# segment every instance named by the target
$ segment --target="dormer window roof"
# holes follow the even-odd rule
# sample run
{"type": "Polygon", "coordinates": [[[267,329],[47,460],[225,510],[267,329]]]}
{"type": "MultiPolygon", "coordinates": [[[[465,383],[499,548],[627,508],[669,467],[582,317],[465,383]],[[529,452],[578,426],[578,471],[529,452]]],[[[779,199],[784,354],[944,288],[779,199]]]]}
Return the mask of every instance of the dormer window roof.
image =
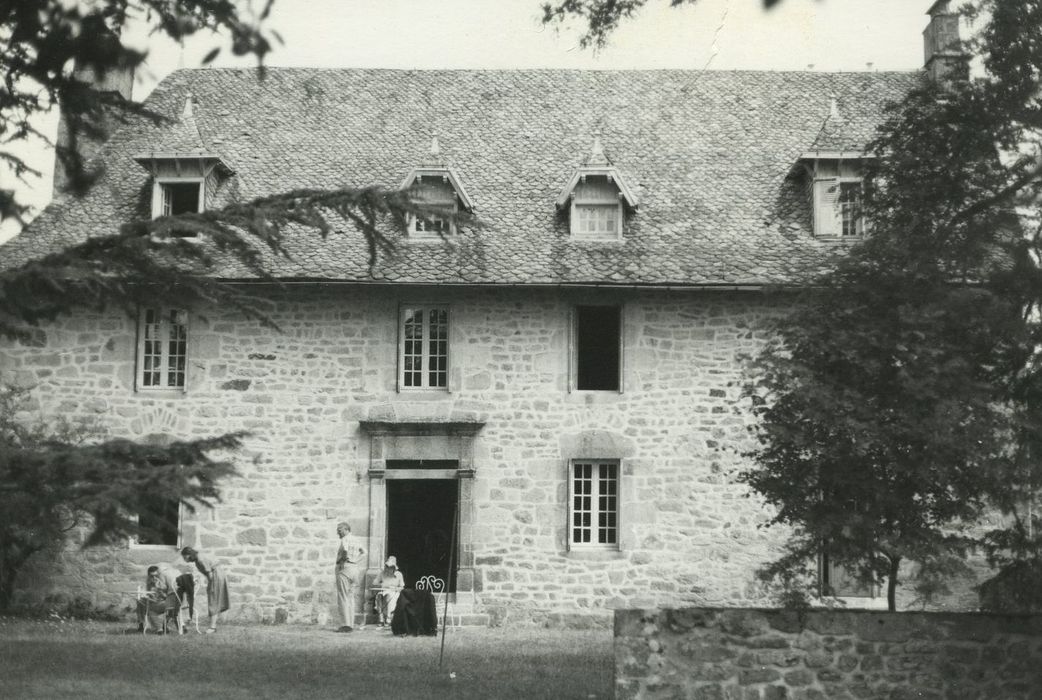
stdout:
{"type": "Polygon", "coordinates": [[[172,173],[174,177],[205,177],[215,170],[226,177],[234,174],[233,169],[215,152],[204,144],[194,117],[194,109],[192,97],[188,95],[180,118],[169,127],[156,141],[153,148],[147,152],[137,154],[132,157],[153,176],[161,176],[166,173],[172,173]]]}
{"type": "Polygon", "coordinates": [[[418,202],[444,212],[443,216],[432,214],[425,216],[410,215],[408,222],[408,232],[410,237],[420,239],[428,238],[433,239],[455,234],[455,228],[452,219],[461,207],[470,212],[473,208],[472,203],[464,188],[457,172],[442,159],[438,139],[433,137],[428,155],[422,164],[411,169],[400,185],[400,189],[413,189],[418,202]]]}
{"type": "Polygon", "coordinates": [[[637,209],[639,202],[633,190],[629,187],[621,173],[611,162],[605,154],[599,138],[595,138],[591,152],[584,163],[578,167],[562,190],[556,204],[559,209],[566,206],[579,184],[592,177],[605,179],[617,188],[619,198],[623,201],[632,209],[637,209]]]}

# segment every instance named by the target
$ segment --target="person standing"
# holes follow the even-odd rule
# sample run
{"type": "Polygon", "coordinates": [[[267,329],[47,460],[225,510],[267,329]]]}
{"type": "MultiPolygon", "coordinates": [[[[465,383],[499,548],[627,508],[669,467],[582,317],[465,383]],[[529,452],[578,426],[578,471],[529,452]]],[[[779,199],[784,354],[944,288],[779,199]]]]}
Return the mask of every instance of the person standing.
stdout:
{"type": "Polygon", "coordinates": [[[181,551],[181,555],[187,562],[195,564],[197,569],[206,577],[207,585],[208,616],[209,620],[207,633],[215,633],[219,615],[230,608],[227,581],[222,568],[217,562],[208,556],[201,554],[191,547],[184,547],[181,551]]]}
{"type": "Polygon", "coordinates": [[[342,624],[337,631],[342,633],[354,631],[351,625],[354,614],[354,589],[359,576],[359,568],[366,551],[356,543],[351,534],[351,526],[346,522],[339,522],[336,530],[340,541],[336,559],[335,572],[335,577],[338,611],[341,618],[342,624]]]}

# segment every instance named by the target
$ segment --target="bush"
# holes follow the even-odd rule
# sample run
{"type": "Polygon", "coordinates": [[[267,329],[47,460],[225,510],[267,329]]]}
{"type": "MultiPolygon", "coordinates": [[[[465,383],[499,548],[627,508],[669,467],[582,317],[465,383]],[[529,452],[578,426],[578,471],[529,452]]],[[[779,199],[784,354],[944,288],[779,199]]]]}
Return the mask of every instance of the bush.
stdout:
{"type": "Polygon", "coordinates": [[[123,612],[114,605],[98,607],[90,600],[82,596],[78,596],[71,598],[61,594],[50,594],[41,601],[36,603],[21,605],[11,611],[15,615],[23,617],[38,619],[113,621],[123,620],[125,616],[123,612]]]}
{"type": "Polygon", "coordinates": [[[996,575],[982,583],[978,588],[981,611],[1001,613],[1042,613],[1042,561],[1032,559],[1012,561],[1000,569],[996,575]]]}

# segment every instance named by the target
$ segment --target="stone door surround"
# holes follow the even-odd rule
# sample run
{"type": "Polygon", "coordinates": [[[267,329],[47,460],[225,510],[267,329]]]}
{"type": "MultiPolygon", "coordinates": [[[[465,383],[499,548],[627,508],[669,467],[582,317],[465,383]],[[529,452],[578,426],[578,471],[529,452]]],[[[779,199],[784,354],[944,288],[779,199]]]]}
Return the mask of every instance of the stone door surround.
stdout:
{"type": "Polygon", "coordinates": [[[474,441],[485,422],[432,421],[426,422],[361,421],[360,430],[369,436],[370,455],[367,473],[370,487],[368,566],[367,575],[372,576],[382,567],[386,547],[387,507],[386,483],[387,479],[459,479],[458,550],[459,559],[455,592],[474,592],[480,585],[474,565],[473,526],[474,503],[473,479],[476,469],[474,462],[474,441]],[[456,469],[387,469],[388,460],[451,460],[457,463],[456,469]]]}

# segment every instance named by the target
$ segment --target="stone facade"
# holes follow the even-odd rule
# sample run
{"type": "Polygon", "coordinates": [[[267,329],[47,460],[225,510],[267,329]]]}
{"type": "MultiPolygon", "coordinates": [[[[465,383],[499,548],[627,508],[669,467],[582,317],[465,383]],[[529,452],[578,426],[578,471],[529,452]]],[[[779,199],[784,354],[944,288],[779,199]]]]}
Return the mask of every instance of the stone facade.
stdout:
{"type": "Polygon", "coordinates": [[[890,613],[816,610],[807,612],[691,608],[662,610],[618,610],[615,619],[616,698],[688,698],[730,700],[830,700],[914,698],[941,700],[992,698],[1010,700],[1036,698],[1042,685],[1042,670],[1037,661],[1042,653],[1042,617],[939,613],[890,613]]]}
{"type": "MultiPolygon", "coordinates": [[[[136,323],[120,315],[75,315],[46,328],[46,343],[31,346],[7,345],[0,352],[3,380],[32,387],[40,414],[93,417],[105,423],[110,435],[152,439],[193,438],[242,429],[252,434],[237,460],[240,476],[225,485],[223,503],[185,516],[180,541],[210,552],[226,562],[235,598],[233,617],[325,621],[331,610],[335,522],[345,518],[368,546],[371,571],[383,558],[385,460],[420,457],[458,459],[460,470],[459,589],[495,620],[568,621],[576,615],[606,618],[610,610],[622,607],[689,604],[747,605],[761,600],[752,571],[769,557],[780,533],[757,530],[767,515],[732,477],[747,437],[746,418],[736,411],[741,355],[753,352],[773,301],[761,293],[570,291],[311,285],[258,292],[267,296],[278,332],[217,309],[192,310],[189,321],[188,376],[185,392],[135,390],[136,323]],[[569,459],[584,457],[621,459],[620,551],[570,552],[567,541],[569,459]],[[444,302],[451,308],[449,391],[397,391],[396,368],[399,303],[444,302]],[[569,391],[570,317],[574,305],[593,302],[623,305],[623,391],[569,391]],[[469,426],[462,438],[453,426],[469,426]]],[[[55,561],[42,558],[22,581],[21,596],[40,596],[55,589],[111,603],[115,591],[137,585],[148,562],[176,557],[173,548],[131,546],[113,549],[63,552],[55,561]]]]}

